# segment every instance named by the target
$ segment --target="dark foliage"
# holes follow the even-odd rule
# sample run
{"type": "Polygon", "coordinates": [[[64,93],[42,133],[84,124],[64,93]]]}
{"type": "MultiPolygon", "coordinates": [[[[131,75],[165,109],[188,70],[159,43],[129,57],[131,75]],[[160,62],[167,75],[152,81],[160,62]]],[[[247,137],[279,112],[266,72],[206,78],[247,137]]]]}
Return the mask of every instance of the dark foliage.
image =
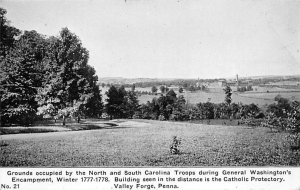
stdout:
{"type": "Polygon", "coordinates": [[[58,37],[47,37],[34,31],[24,31],[21,36],[19,30],[9,25],[5,17],[6,11],[0,7],[0,25],[1,23],[0,42],[0,73],[1,77],[0,82],[1,87],[0,91],[1,97],[1,124],[6,125],[15,124],[28,125],[34,122],[38,115],[44,118],[76,116],[84,115],[90,117],[97,117],[101,115],[102,111],[102,99],[94,68],[88,65],[88,51],[82,45],[78,37],[66,28],[62,29],[58,37]]]}

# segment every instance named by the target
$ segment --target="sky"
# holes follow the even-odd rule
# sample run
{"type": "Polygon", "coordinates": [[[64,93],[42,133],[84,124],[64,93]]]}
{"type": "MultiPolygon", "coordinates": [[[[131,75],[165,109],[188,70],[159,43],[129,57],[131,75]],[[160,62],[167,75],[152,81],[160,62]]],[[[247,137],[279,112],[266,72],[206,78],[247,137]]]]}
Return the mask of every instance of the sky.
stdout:
{"type": "Polygon", "coordinates": [[[212,78],[233,77],[237,74],[242,77],[268,75],[291,75],[300,74],[300,0],[125,0],[16,0],[0,0],[0,6],[7,10],[7,16],[12,25],[22,30],[35,30],[42,34],[57,36],[62,27],[67,27],[81,39],[83,46],[89,50],[90,55],[89,64],[95,68],[99,77],[153,78],[212,78]]]}

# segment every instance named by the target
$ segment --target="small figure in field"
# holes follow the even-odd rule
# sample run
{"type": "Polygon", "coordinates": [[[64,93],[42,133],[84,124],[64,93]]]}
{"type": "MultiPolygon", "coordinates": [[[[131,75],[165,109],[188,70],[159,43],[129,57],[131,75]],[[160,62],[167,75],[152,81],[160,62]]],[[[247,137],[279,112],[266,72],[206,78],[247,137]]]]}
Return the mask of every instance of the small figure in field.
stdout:
{"type": "Polygon", "coordinates": [[[180,150],[179,152],[179,146],[181,143],[181,139],[178,139],[177,136],[173,136],[173,140],[171,145],[170,148],[170,153],[173,154],[179,154],[180,150]]]}

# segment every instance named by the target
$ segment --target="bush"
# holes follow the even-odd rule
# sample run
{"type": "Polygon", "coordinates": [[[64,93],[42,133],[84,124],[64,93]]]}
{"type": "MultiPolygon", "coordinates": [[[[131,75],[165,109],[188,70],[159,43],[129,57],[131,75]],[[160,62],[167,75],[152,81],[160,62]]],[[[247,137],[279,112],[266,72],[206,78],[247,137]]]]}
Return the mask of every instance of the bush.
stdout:
{"type": "Polygon", "coordinates": [[[296,101],[291,104],[291,110],[288,114],[287,123],[287,130],[290,134],[288,136],[288,140],[292,142],[291,143],[292,147],[294,147],[298,149],[300,148],[300,103],[296,101]]]}
{"type": "Polygon", "coordinates": [[[287,125],[287,121],[286,118],[277,117],[274,113],[268,113],[265,118],[262,122],[261,125],[262,127],[266,127],[271,129],[271,131],[275,131],[274,130],[278,132],[283,131],[285,130],[287,125]]]}
{"type": "Polygon", "coordinates": [[[17,124],[25,126],[29,126],[30,125],[35,121],[36,115],[36,111],[29,105],[20,105],[16,108],[13,108],[7,109],[5,113],[1,116],[1,125],[13,124],[17,124]]]}
{"type": "Polygon", "coordinates": [[[172,144],[170,146],[170,153],[173,154],[179,154],[180,152],[179,147],[181,143],[181,139],[178,139],[177,136],[173,136],[172,140],[172,144]]]}
{"type": "Polygon", "coordinates": [[[159,115],[158,120],[163,121],[167,119],[163,116],[165,115],[159,115]]]}

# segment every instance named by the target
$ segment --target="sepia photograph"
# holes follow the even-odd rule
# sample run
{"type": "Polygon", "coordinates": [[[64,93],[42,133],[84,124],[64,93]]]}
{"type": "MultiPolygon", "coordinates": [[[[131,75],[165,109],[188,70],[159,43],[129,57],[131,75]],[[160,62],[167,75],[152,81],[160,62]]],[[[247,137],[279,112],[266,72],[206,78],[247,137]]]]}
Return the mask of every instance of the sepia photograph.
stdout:
{"type": "Polygon", "coordinates": [[[1,97],[0,112],[1,119],[0,132],[0,167],[187,167],[300,167],[300,0],[89,0],[0,0],[0,93],[1,97]]]}

